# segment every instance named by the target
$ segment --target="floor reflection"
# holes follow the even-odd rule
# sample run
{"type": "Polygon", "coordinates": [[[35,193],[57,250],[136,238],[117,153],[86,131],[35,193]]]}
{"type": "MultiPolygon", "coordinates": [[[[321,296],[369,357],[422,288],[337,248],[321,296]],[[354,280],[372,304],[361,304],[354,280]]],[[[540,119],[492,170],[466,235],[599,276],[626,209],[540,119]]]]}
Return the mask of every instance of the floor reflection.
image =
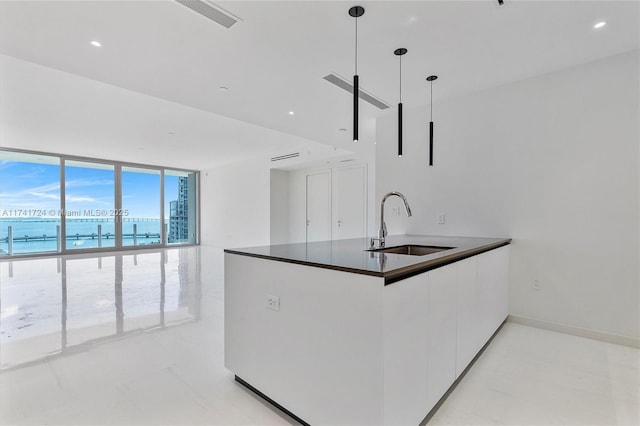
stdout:
{"type": "Polygon", "coordinates": [[[0,333],[0,369],[5,370],[83,349],[90,345],[124,337],[132,334],[170,327],[200,320],[201,310],[201,274],[200,251],[195,247],[114,253],[89,256],[76,255],[7,261],[0,262],[0,304],[1,310],[0,333]]]}

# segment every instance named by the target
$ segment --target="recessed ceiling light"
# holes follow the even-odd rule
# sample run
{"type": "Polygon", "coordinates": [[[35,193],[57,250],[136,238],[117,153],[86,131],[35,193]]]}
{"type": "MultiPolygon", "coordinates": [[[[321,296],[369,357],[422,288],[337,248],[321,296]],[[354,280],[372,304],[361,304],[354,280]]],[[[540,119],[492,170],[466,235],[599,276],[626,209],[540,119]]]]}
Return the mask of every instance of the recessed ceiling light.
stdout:
{"type": "Polygon", "coordinates": [[[289,111],[289,115],[294,115],[295,114],[294,111],[289,111]]]}
{"type": "Polygon", "coordinates": [[[598,29],[603,27],[607,24],[606,23],[605,21],[602,21],[597,23],[594,26],[595,29],[598,29]]]}
{"type": "Polygon", "coordinates": [[[168,132],[167,134],[170,136],[174,136],[176,134],[173,132],[168,132]]]}
{"type": "Polygon", "coordinates": [[[92,40],[90,44],[96,47],[100,47],[103,45],[99,42],[94,40],[93,42],[92,40]]]}
{"type": "Polygon", "coordinates": [[[222,86],[220,86],[219,89],[220,91],[224,92],[228,91],[228,87],[222,86]]]}
{"type": "Polygon", "coordinates": [[[339,128],[338,130],[342,132],[346,132],[348,130],[345,128],[339,128]]]}

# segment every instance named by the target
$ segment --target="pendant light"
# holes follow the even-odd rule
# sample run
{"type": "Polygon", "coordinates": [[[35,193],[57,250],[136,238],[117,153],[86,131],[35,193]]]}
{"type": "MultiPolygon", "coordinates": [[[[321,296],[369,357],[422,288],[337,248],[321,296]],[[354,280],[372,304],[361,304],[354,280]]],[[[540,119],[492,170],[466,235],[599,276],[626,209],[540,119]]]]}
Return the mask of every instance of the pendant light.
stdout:
{"type": "Polygon", "coordinates": [[[358,64],[358,41],[357,18],[361,17],[365,12],[364,8],[360,6],[354,6],[349,9],[349,15],[355,18],[355,71],[353,81],[353,141],[358,143],[359,133],[358,135],[359,119],[359,87],[358,64]]]}
{"type": "Polygon", "coordinates": [[[426,78],[426,80],[430,82],[431,89],[430,92],[430,113],[429,136],[429,166],[433,166],[433,134],[434,132],[433,113],[433,81],[438,78],[435,74],[426,78]]]}
{"type": "Polygon", "coordinates": [[[403,55],[407,53],[407,48],[397,48],[393,53],[399,57],[399,93],[398,116],[398,156],[401,157],[403,153],[402,138],[402,129],[403,125],[402,114],[402,106],[403,108],[402,99],[402,70],[401,59],[403,55]]]}

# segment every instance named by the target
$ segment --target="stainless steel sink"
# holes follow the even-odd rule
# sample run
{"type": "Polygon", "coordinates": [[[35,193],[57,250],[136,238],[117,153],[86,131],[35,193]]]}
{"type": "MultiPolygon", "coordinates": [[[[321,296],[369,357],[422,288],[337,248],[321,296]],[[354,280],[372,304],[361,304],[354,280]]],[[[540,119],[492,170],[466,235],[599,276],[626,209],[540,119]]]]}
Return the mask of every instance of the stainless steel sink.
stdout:
{"type": "Polygon", "coordinates": [[[408,255],[417,256],[422,256],[431,254],[455,248],[455,247],[428,246],[418,245],[403,245],[401,246],[389,247],[374,249],[370,249],[367,251],[408,255]]]}

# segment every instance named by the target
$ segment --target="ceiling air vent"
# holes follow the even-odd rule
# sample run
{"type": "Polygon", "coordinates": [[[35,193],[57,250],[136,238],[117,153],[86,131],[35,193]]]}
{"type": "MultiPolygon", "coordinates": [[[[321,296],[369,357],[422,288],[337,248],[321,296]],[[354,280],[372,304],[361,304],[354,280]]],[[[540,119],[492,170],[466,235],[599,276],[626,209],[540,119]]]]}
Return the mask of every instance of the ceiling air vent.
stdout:
{"type": "Polygon", "coordinates": [[[300,153],[298,152],[294,153],[292,153],[274,157],[271,158],[271,162],[281,161],[284,160],[294,158],[300,156],[300,153]]]}
{"type": "MultiPolygon", "coordinates": [[[[353,93],[353,87],[352,83],[340,76],[334,73],[322,77],[327,81],[345,90],[350,93],[353,93]]],[[[382,110],[390,108],[390,105],[371,94],[360,88],[359,93],[360,99],[361,99],[382,110]]]]}
{"type": "Polygon", "coordinates": [[[211,20],[227,28],[229,28],[240,20],[207,0],[175,0],[179,3],[211,20]]]}

